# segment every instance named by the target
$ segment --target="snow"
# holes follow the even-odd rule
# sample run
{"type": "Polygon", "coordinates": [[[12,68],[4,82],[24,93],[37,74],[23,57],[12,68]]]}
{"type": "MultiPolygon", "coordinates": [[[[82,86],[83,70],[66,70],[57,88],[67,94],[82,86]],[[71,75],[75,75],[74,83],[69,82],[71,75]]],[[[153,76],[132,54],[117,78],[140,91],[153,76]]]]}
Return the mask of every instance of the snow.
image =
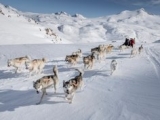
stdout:
{"type": "Polygon", "coordinates": [[[28,16],[34,17],[38,15],[30,13],[26,16],[17,17],[17,13],[22,15],[22,12],[16,11],[13,7],[5,8],[1,3],[0,6],[5,15],[0,14],[0,66],[0,120],[49,120],[55,119],[56,120],[110,120],[159,120],[160,116],[160,67],[160,30],[159,32],[160,24],[159,22],[160,16],[150,15],[143,9],[135,11],[124,11],[117,15],[110,16],[91,19],[87,18],[84,19],[71,16],[64,12],[62,16],[58,20],[54,19],[57,16],[55,14],[47,15],[38,14],[39,21],[37,25],[34,21],[28,23],[28,16]],[[83,56],[90,54],[91,48],[104,44],[113,44],[115,47],[113,51],[104,58],[101,62],[96,61],[92,70],[84,70],[83,80],[85,84],[82,91],[78,89],[72,104],[69,104],[64,98],[64,94],[62,84],[63,80],[68,80],[78,74],[73,68],[83,68],[82,57],[76,66],[69,66],[64,60],[66,56],[79,49],[82,49],[83,56]],[[43,73],[35,76],[28,77],[29,72],[25,69],[22,72],[15,74],[13,67],[7,67],[7,60],[24,56],[29,55],[33,59],[45,57],[47,60],[43,73]],[[33,86],[33,82],[45,75],[52,74],[53,65],[58,65],[60,83],[56,94],[52,88],[47,89],[48,95],[45,96],[40,105],[36,105],[42,94],[37,94],[33,86]],[[124,41],[127,36],[136,38],[136,49],[143,43],[144,49],[141,54],[139,54],[132,58],[130,56],[131,48],[125,50],[121,52],[117,49],[124,41]],[[110,62],[114,59],[116,59],[118,64],[118,69],[110,76],[110,62]],[[53,31],[63,41],[60,41],[53,36],[49,36],[45,34],[45,28],[51,28],[53,31]],[[143,23],[141,17],[132,19],[140,10],[143,15],[143,23]],[[12,8],[14,10],[10,19],[7,15],[8,14],[7,10],[12,8]],[[63,31],[59,31],[58,26],[62,26],[63,31]],[[146,20],[146,18],[151,20],[153,21],[146,20]],[[39,30],[40,27],[42,31],[39,30]]]}

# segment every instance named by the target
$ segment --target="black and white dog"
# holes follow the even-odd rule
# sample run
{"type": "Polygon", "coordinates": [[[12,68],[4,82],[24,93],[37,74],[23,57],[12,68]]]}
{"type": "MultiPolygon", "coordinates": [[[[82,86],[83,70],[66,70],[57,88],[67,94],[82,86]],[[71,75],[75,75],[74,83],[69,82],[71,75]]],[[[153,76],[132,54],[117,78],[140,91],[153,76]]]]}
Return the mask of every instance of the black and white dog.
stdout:
{"type": "Polygon", "coordinates": [[[64,81],[63,79],[63,87],[65,95],[65,99],[70,101],[68,102],[71,103],[72,103],[73,98],[78,88],[82,88],[83,82],[83,78],[82,77],[84,72],[82,70],[76,69],[74,70],[77,70],[79,73],[80,74],[71,79],[67,81],[64,81]]]}

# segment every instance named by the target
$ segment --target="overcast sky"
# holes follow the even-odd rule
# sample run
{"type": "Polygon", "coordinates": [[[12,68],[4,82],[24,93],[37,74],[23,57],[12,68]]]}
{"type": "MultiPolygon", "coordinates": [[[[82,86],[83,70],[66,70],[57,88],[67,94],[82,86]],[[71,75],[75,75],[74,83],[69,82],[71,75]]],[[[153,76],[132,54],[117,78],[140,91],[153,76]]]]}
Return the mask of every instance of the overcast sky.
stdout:
{"type": "Polygon", "coordinates": [[[62,11],[67,12],[67,13],[72,15],[76,13],[82,14],[84,16],[90,18],[104,16],[115,14],[119,13],[124,10],[134,10],[138,9],[143,8],[148,12],[153,14],[157,14],[160,15],[160,0],[0,0],[0,4],[1,3],[5,5],[9,5],[21,11],[26,12],[46,13],[53,13],[62,11]]]}

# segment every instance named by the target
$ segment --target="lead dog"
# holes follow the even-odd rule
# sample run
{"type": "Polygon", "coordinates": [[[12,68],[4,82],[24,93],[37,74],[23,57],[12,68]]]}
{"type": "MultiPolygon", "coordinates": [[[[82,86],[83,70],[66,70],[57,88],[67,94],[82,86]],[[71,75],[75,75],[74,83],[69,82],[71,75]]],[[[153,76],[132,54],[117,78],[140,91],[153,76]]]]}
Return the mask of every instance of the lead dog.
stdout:
{"type": "Polygon", "coordinates": [[[72,101],[76,91],[77,91],[78,88],[82,88],[83,82],[82,75],[83,77],[83,71],[82,71],[78,69],[74,69],[77,70],[79,73],[80,74],[75,77],[67,81],[64,81],[63,79],[63,87],[65,95],[65,99],[70,101],[68,102],[71,103],[72,103],[72,101]]]}
{"type": "Polygon", "coordinates": [[[58,75],[58,71],[57,66],[54,66],[53,71],[54,75],[45,76],[39,79],[35,82],[33,82],[33,87],[36,89],[37,93],[38,94],[40,90],[42,91],[42,95],[40,101],[36,104],[40,104],[45,94],[48,94],[46,93],[46,89],[47,89],[52,86],[54,86],[55,94],[56,92],[58,83],[59,83],[58,75]]]}
{"type": "Polygon", "coordinates": [[[21,67],[24,65],[25,67],[25,62],[28,62],[32,59],[28,56],[24,56],[26,57],[22,57],[11,59],[8,60],[8,67],[12,66],[16,68],[15,74],[16,73],[19,71],[21,71],[21,67]]]}
{"type": "Polygon", "coordinates": [[[34,74],[35,72],[37,74],[42,72],[43,69],[45,65],[46,59],[44,58],[40,59],[35,59],[31,61],[25,63],[26,65],[26,69],[28,69],[30,73],[30,76],[34,74]]]}
{"type": "Polygon", "coordinates": [[[117,68],[117,61],[116,60],[112,60],[110,65],[111,71],[111,76],[113,73],[117,68]]]}

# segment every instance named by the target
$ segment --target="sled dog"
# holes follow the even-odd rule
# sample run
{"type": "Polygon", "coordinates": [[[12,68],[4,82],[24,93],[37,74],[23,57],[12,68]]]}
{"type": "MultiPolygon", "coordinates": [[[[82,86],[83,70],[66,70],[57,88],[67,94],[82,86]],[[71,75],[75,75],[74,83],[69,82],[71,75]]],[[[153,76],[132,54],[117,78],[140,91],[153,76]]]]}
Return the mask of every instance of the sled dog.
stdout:
{"type": "Polygon", "coordinates": [[[91,55],[84,57],[83,58],[84,68],[88,68],[87,69],[89,68],[92,69],[93,67],[94,61],[95,63],[95,57],[93,53],[92,55],[91,55]]]}
{"type": "Polygon", "coordinates": [[[117,61],[116,60],[112,60],[110,65],[111,71],[111,76],[113,73],[117,68],[117,61]]]}
{"type": "Polygon", "coordinates": [[[36,89],[37,93],[38,94],[40,90],[42,91],[42,95],[39,102],[36,104],[40,104],[45,94],[48,94],[46,93],[46,89],[47,89],[52,86],[54,86],[55,94],[56,92],[58,83],[59,83],[58,75],[58,71],[57,66],[54,66],[53,71],[54,75],[43,76],[43,77],[39,79],[35,82],[33,82],[33,87],[36,89]]]}
{"type": "Polygon", "coordinates": [[[12,66],[16,68],[15,74],[16,73],[19,71],[21,71],[21,67],[24,66],[25,66],[25,62],[28,62],[32,59],[28,56],[24,56],[26,57],[22,57],[11,59],[8,60],[8,67],[12,66]]]}
{"type": "Polygon", "coordinates": [[[140,55],[141,51],[142,53],[143,48],[142,44],[138,49],[140,55]]]}
{"type": "Polygon", "coordinates": [[[26,69],[28,69],[30,74],[30,76],[34,74],[35,72],[37,74],[42,72],[43,69],[45,65],[46,59],[44,58],[40,59],[35,59],[31,61],[25,63],[26,65],[26,69]]]}
{"type": "Polygon", "coordinates": [[[82,71],[78,69],[74,69],[77,70],[79,73],[80,74],[75,77],[67,81],[63,80],[63,87],[65,95],[65,99],[70,101],[68,102],[71,103],[72,103],[72,101],[76,91],[77,91],[78,88],[82,88],[83,82],[82,75],[83,77],[83,71],[82,71]]]}

